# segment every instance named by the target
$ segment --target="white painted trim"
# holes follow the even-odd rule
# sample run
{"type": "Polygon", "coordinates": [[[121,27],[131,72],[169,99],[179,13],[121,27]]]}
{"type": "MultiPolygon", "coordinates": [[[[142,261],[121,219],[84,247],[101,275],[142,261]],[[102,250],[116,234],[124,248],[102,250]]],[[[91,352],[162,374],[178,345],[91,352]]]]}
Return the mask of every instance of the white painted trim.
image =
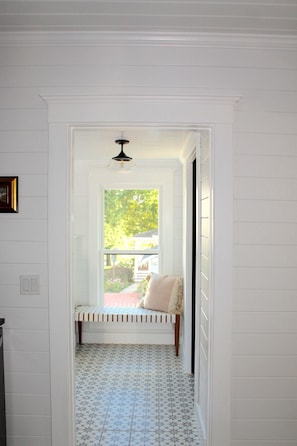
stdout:
{"type": "Polygon", "coordinates": [[[63,124],[49,124],[49,161],[48,184],[49,188],[48,201],[48,264],[49,286],[49,322],[50,356],[51,402],[52,436],[52,446],[63,445],[75,445],[74,402],[74,325],[71,307],[70,290],[70,264],[71,260],[70,249],[70,205],[71,159],[69,138],[70,134],[68,126],[63,124]],[[65,150],[60,150],[61,146],[65,150]]]}
{"type": "Polygon", "coordinates": [[[48,226],[49,266],[49,313],[51,373],[52,423],[52,446],[74,446],[74,423],[73,404],[74,398],[73,375],[73,347],[74,341],[70,288],[69,255],[69,209],[71,153],[68,135],[70,123],[79,125],[99,122],[102,127],[108,122],[123,126],[123,120],[131,125],[141,124],[148,127],[164,125],[163,116],[170,116],[165,124],[173,128],[190,127],[208,126],[211,122],[214,129],[214,211],[215,215],[213,260],[214,264],[213,287],[213,337],[211,344],[213,370],[210,377],[212,391],[210,395],[211,424],[208,433],[209,439],[208,446],[230,446],[231,396],[231,334],[233,243],[232,225],[233,211],[233,192],[232,188],[233,170],[232,124],[234,100],[231,99],[222,105],[222,98],[218,97],[216,105],[214,98],[207,104],[204,98],[197,97],[197,102],[182,100],[184,107],[180,106],[182,98],[178,97],[174,108],[174,97],[158,99],[155,104],[142,100],[137,107],[126,107],[118,106],[115,100],[111,105],[107,99],[91,103],[64,97],[64,102],[54,96],[47,96],[49,111],[49,208],[48,226]]]}
{"type": "Polygon", "coordinates": [[[297,45],[297,36],[285,36],[256,34],[232,33],[170,32],[163,33],[155,31],[151,32],[139,32],[121,31],[117,32],[107,31],[76,31],[58,32],[35,31],[33,32],[0,32],[0,46],[9,46],[13,45],[24,46],[49,46],[59,44],[65,46],[126,46],[143,46],[147,45],[154,46],[177,46],[210,48],[217,47],[215,48],[260,49],[296,49],[297,45]]]}

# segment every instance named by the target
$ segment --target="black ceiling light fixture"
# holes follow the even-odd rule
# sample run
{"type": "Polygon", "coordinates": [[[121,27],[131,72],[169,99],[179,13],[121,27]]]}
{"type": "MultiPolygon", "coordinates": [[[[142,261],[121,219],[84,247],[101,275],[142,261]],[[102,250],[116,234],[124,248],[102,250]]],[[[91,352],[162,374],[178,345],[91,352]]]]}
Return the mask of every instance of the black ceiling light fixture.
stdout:
{"type": "Polygon", "coordinates": [[[128,144],[129,142],[129,140],[123,139],[114,140],[116,141],[114,142],[122,146],[121,147],[121,149],[120,153],[116,156],[111,159],[118,162],[119,162],[122,169],[124,167],[125,163],[132,161],[132,158],[126,155],[123,150],[123,145],[128,144]]]}

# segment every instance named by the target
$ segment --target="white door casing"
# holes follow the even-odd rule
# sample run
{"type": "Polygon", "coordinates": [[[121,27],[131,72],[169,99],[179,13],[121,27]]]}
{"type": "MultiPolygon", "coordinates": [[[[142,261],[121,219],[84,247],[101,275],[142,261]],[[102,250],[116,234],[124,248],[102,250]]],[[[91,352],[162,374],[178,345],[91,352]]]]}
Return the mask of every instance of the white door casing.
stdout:
{"type": "Polygon", "coordinates": [[[230,97],[191,97],[185,96],[161,97],[64,96],[43,96],[48,105],[49,139],[48,209],[49,310],[52,423],[52,446],[73,446],[75,441],[74,401],[74,333],[73,310],[71,300],[70,205],[72,164],[71,145],[71,128],[82,125],[103,126],[119,126],[164,127],[190,129],[201,126],[213,126],[212,169],[214,173],[212,196],[214,218],[212,248],[212,284],[213,302],[210,317],[209,360],[210,361],[208,406],[211,420],[207,427],[207,446],[230,446],[231,394],[231,329],[232,293],[233,203],[233,148],[232,137],[233,107],[238,98],[230,97]]]}

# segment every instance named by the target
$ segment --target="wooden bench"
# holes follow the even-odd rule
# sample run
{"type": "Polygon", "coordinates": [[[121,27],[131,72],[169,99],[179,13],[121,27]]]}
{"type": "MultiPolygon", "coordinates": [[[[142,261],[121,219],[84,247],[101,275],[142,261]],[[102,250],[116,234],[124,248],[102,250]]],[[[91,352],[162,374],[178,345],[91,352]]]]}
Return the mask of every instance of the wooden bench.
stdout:
{"type": "Polygon", "coordinates": [[[176,356],[180,355],[179,354],[180,317],[180,314],[171,314],[163,312],[144,309],[145,308],[123,307],[85,306],[76,306],[74,315],[74,319],[78,326],[79,345],[82,343],[82,322],[109,322],[116,323],[120,322],[139,323],[149,323],[174,324],[174,341],[176,356]]]}

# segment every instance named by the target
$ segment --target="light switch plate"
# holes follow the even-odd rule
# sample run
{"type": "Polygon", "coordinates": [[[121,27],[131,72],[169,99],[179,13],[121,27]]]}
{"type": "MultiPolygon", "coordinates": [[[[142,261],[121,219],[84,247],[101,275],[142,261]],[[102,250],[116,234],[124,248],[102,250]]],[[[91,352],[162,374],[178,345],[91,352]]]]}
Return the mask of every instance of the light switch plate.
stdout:
{"type": "Polygon", "coordinates": [[[25,276],[20,276],[20,294],[23,295],[40,295],[40,276],[38,275],[23,275],[25,276]]]}

